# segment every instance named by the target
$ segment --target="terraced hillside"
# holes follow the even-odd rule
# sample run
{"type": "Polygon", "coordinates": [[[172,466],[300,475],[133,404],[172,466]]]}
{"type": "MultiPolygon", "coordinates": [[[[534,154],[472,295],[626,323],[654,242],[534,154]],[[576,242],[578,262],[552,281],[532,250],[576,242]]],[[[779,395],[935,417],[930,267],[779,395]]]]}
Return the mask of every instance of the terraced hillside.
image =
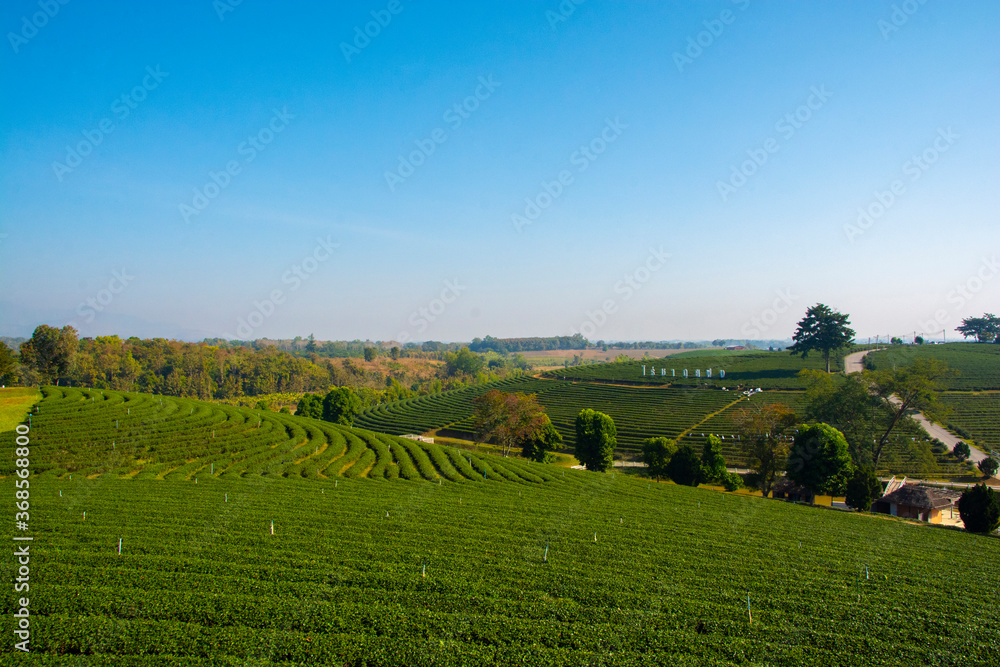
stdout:
{"type": "Polygon", "coordinates": [[[947,392],[941,395],[941,402],[952,411],[947,420],[948,426],[960,436],[969,440],[988,453],[992,451],[1000,452],[1000,391],[975,393],[959,392],[947,392]]]}
{"type": "MultiPolygon", "coordinates": [[[[35,447],[43,454],[32,459],[35,473],[50,473],[58,477],[93,477],[106,474],[133,478],[184,481],[253,476],[323,478],[333,477],[463,481],[490,479],[540,483],[552,474],[527,462],[459,451],[455,449],[287,415],[146,394],[48,387],[31,417],[35,447]]],[[[13,459],[0,462],[0,474],[9,474],[13,459]]],[[[8,431],[5,444],[13,445],[13,435],[8,431]]]]}
{"type": "Polygon", "coordinates": [[[957,377],[945,379],[942,383],[943,390],[975,391],[1000,390],[1000,345],[989,343],[951,343],[942,345],[900,345],[871,353],[865,357],[865,363],[877,369],[910,364],[914,358],[935,358],[944,362],[951,368],[960,371],[957,377]]]}
{"type": "MultiPolygon", "coordinates": [[[[825,369],[825,363],[819,355],[813,354],[804,359],[784,351],[780,352],[733,351],[724,353],[680,355],[657,359],[587,365],[547,371],[544,377],[582,381],[681,387],[735,388],[739,387],[787,390],[803,389],[802,385],[796,374],[803,369],[825,369]]],[[[839,361],[831,357],[831,366],[839,361]]]]}
{"type": "Polygon", "coordinates": [[[435,394],[382,405],[362,413],[356,422],[366,428],[399,434],[445,428],[471,437],[474,430],[472,421],[473,399],[491,388],[512,392],[517,391],[536,394],[567,446],[572,447],[575,442],[575,418],[582,408],[587,407],[604,412],[615,420],[620,450],[625,454],[638,452],[644,439],[653,436],[676,437],[713,413],[739,400],[738,392],[686,389],[650,389],[638,387],[623,387],[530,378],[519,378],[489,385],[435,394]]]}
{"type": "MultiPolygon", "coordinates": [[[[825,511],[759,498],[511,461],[490,456],[472,457],[486,471],[485,480],[453,457],[454,475],[432,453],[454,451],[283,416],[142,395],[49,388],[22,435],[30,475],[30,515],[14,536],[30,538],[30,589],[22,617],[30,620],[30,665],[370,665],[738,665],[994,665],[1000,646],[1000,615],[990,583],[1000,577],[1000,540],[869,516],[825,511]],[[416,473],[403,474],[407,454],[416,473]]],[[[8,583],[17,577],[15,558],[6,558],[0,568],[8,583]]],[[[15,478],[4,468],[0,488],[13,497],[15,478]]],[[[3,613],[11,637],[12,595],[3,613]]],[[[14,433],[5,432],[0,440],[12,452],[14,433]]]]}

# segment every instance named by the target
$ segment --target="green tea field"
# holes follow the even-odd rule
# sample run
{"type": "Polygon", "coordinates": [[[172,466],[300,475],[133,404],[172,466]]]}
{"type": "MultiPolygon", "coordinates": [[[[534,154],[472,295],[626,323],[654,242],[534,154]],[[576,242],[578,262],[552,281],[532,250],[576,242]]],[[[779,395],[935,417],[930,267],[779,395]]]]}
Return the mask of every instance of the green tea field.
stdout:
{"type": "MultiPolygon", "coordinates": [[[[447,458],[406,450],[419,474],[406,476],[398,440],[361,431],[235,409],[158,397],[49,388],[30,421],[30,518],[14,537],[30,536],[30,591],[26,591],[31,631],[31,664],[154,665],[583,665],[991,665],[1000,651],[1000,608],[995,603],[994,584],[1000,574],[1000,540],[956,531],[626,477],[575,471],[483,455],[461,470],[462,455],[440,447],[447,458]],[[339,459],[354,446],[369,460],[363,476],[339,459]],[[380,458],[381,441],[392,455],[380,458]]],[[[10,457],[1,483],[13,497],[15,460],[10,457]]],[[[16,596],[7,595],[4,618],[10,638],[16,596]]],[[[2,565],[8,582],[18,575],[13,557],[2,565]]],[[[7,452],[14,451],[14,433],[0,435],[7,452]]]]}

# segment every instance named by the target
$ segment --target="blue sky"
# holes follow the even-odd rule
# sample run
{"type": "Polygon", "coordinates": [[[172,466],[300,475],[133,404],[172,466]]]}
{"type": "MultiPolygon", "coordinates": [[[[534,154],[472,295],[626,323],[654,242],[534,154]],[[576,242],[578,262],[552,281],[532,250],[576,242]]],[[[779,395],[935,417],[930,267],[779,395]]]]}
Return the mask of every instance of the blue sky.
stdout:
{"type": "Polygon", "coordinates": [[[592,340],[787,338],[808,306],[821,301],[849,314],[859,336],[951,331],[963,317],[999,310],[1000,9],[996,2],[782,2],[614,3],[543,0],[462,4],[410,0],[332,3],[216,2],[4,2],[0,122],[0,335],[28,335],[36,325],[73,323],[83,335],[258,338],[315,334],[318,339],[469,340],[476,336],[585,335],[592,340]]]}

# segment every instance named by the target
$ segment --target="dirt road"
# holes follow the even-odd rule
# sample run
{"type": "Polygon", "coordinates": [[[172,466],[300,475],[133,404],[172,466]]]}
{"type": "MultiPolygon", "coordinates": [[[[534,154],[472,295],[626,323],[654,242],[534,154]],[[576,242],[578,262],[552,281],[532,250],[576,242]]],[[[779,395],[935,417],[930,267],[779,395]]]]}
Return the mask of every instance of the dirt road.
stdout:
{"type": "MultiPolygon", "coordinates": [[[[937,424],[929,420],[921,412],[915,412],[912,416],[930,437],[936,438],[945,444],[949,449],[953,449],[961,439],[937,424]]],[[[849,374],[863,371],[863,357],[874,350],[868,350],[847,355],[844,359],[845,365],[845,373],[849,374]]],[[[970,455],[969,460],[976,464],[988,457],[988,455],[970,444],[970,455]]],[[[893,402],[899,402],[893,397],[893,402]]]]}

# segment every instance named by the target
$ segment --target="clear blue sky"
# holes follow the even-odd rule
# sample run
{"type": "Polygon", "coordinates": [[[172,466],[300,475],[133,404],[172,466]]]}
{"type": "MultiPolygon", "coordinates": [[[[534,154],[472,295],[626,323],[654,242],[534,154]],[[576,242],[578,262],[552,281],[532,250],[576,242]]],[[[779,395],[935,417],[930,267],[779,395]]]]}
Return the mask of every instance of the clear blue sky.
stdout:
{"type": "Polygon", "coordinates": [[[36,325],[74,323],[83,335],[291,337],[313,333],[318,339],[469,340],[475,336],[584,335],[607,340],[789,337],[807,307],[821,301],[849,314],[859,336],[952,330],[963,317],[1000,311],[1000,47],[1000,3],[983,2],[596,2],[420,2],[279,3],[260,0],[133,3],[36,1],[3,3],[0,55],[0,335],[28,335],[36,325]]]}

